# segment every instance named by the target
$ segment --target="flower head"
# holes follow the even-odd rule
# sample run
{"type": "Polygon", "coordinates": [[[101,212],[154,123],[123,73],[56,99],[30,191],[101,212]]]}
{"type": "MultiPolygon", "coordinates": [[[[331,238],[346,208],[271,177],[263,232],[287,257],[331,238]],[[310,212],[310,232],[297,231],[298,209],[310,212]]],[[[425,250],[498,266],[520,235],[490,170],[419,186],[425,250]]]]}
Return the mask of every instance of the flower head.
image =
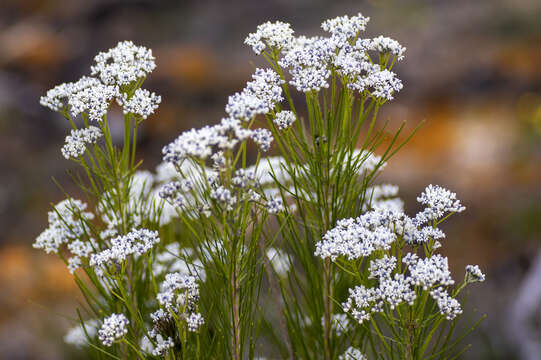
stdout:
{"type": "Polygon", "coordinates": [[[294,31],[291,29],[290,24],[279,21],[273,22],[267,22],[258,26],[255,33],[250,33],[245,40],[245,44],[249,45],[257,55],[261,54],[267,47],[274,48],[278,50],[287,49],[292,42],[294,31]]]}
{"type": "Polygon", "coordinates": [[[145,77],[153,71],[156,67],[155,60],[151,50],[141,46],[136,46],[130,41],[123,41],[118,43],[115,47],[99,54],[94,57],[95,63],[91,68],[92,75],[97,75],[104,84],[121,86],[129,84],[145,77]]]}
{"type": "Polygon", "coordinates": [[[82,156],[86,150],[87,145],[91,144],[95,144],[99,138],[103,136],[101,129],[95,126],[89,126],[88,128],[84,128],[71,131],[71,134],[67,136],[65,140],[65,145],[61,149],[62,155],[67,159],[76,159],[82,156]]]}
{"type": "Polygon", "coordinates": [[[98,337],[104,346],[111,346],[114,342],[119,340],[123,338],[128,332],[128,328],[129,320],[122,314],[112,314],[112,315],[104,319],[103,323],[98,333],[98,337]]]}

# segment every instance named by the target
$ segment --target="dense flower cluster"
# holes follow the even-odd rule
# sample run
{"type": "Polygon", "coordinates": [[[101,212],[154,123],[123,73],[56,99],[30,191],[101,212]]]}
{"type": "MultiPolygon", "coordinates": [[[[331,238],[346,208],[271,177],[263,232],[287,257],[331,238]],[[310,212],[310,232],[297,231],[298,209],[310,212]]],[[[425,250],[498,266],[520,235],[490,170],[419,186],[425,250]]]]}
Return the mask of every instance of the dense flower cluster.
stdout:
{"type": "Polygon", "coordinates": [[[456,194],[446,189],[439,186],[429,185],[421,195],[417,199],[417,201],[426,206],[425,210],[416,215],[415,220],[417,224],[422,224],[437,220],[445,216],[446,214],[456,212],[461,212],[465,210],[465,207],[461,205],[460,201],[456,199],[456,194]]]}
{"type": "Polygon", "coordinates": [[[100,268],[113,264],[119,264],[126,260],[130,255],[140,256],[153,248],[160,240],[157,231],[153,231],[146,229],[134,229],[127,234],[115,237],[111,241],[111,247],[104,250],[91,256],[89,264],[95,267],[97,271],[101,270],[100,268]]]}
{"type": "Polygon", "coordinates": [[[65,83],[58,85],[47,91],[46,95],[40,98],[40,104],[54,111],[58,111],[65,110],[68,102],[71,97],[87,88],[89,88],[100,84],[99,79],[84,76],[76,82],[65,83]]]}
{"type": "Polygon", "coordinates": [[[445,234],[439,229],[431,225],[424,226],[429,220],[436,220],[448,213],[455,212],[460,212],[465,209],[456,198],[456,194],[437,186],[429,185],[417,200],[421,203],[428,206],[412,219],[402,212],[403,206],[401,200],[385,199],[396,195],[398,188],[391,186],[382,186],[368,189],[367,199],[377,200],[370,205],[374,210],[368,212],[355,219],[343,219],[338,221],[336,226],[325,234],[320,242],[316,244],[316,255],[325,258],[330,257],[333,261],[339,256],[344,256],[351,260],[370,255],[375,250],[381,249],[385,250],[389,248],[390,244],[400,237],[404,239],[407,244],[417,245],[434,241],[433,247],[436,248],[440,246],[439,240],[445,238],[445,234]]]}
{"type": "Polygon", "coordinates": [[[204,319],[201,314],[197,312],[197,303],[199,299],[199,287],[196,281],[195,277],[176,272],[167,274],[164,281],[161,286],[162,290],[157,296],[157,300],[162,307],[151,314],[152,324],[152,328],[149,332],[149,336],[153,339],[156,344],[152,351],[153,356],[164,356],[171,348],[175,346],[175,338],[177,338],[175,321],[179,320],[185,323],[189,332],[197,332],[200,326],[204,324],[204,319]]]}
{"type": "Polygon", "coordinates": [[[385,250],[389,249],[391,244],[397,239],[390,227],[392,213],[376,211],[370,211],[355,219],[344,219],[338,221],[336,227],[330,230],[324,235],[322,240],[316,244],[316,248],[315,255],[324,258],[330,258],[334,260],[339,256],[345,256],[351,260],[368,256],[375,250],[385,250]]]}
{"type": "Polygon", "coordinates": [[[296,115],[291,111],[285,110],[277,113],[274,122],[278,127],[280,130],[284,130],[292,126],[292,125],[296,120],[296,115]]]}
{"type": "Polygon", "coordinates": [[[68,100],[71,115],[75,117],[83,113],[87,114],[89,119],[97,122],[101,121],[106,114],[110,105],[114,99],[120,97],[120,93],[118,86],[112,85],[97,84],[90,87],[87,87],[71,96],[68,100]]]}
{"type": "Polygon", "coordinates": [[[367,357],[363,355],[363,353],[358,349],[353,347],[349,347],[343,354],[338,357],[338,360],[367,360],[367,357]]]}
{"type": "Polygon", "coordinates": [[[485,276],[482,272],[478,265],[467,265],[466,268],[466,281],[469,282],[484,282],[485,280],[485,276]]]}
{"type": "Polygon", "coordinates": [[[149,115],[153,114],[158,107],[161,102],[161,97],[157,95],[153,92],[152,93],[148,90],[138,88],[130,98],[125,92],[118,100],[118,103],[123,106],[123,111],[125,115],[129,113],[138,115],[145,120],[149,115]]]}
{"type": "Polygon", "coordinates": [[[55,205],[53,210],[48,213],[49,226],[37,238],[33,246],[38,249],[42,249],[48,253],[52,252],[57,253],[62,245],[81,238],[84,236],[88,229],[86,222],[93,219],[94,215],[90,212],[86,212],[87,204],[75,199],[66,199],[55,205]]]}
{"type": "Polygon", "coordinates": [[[145,77],[155,69],[155,59],[151,50],[141,46],[136,46],[130,41],[118,42],[117,46],[105,52],[102,52],[95,56],[95,64],[91,68],[92,75],[97,75],[104,84],[115,85],[127,85],[145,77]]]}
{"type": "Polygon", "coordinates": [[[330,33],[336,40],[343,43],[348,41],[349,39],[356,38],[360,32],[365,30],[366,26],[370,19],[369,17],[364,17],[360,13],[356,15],[351,17],[346,15],[337,17],[332,19],[325,20],[321,25],[323,30],[330,33]]]}
{"type": "Polygon", "coordinates": [[[245,44],[251,46],[254,52],[259,55],[268,47],[275,48],[279,50],[286,49],[289,47],[293,39],[293,33],[294,33],[289,24],[278,21],[273,23],[267,22],[258,26],[256,32],[249,34],[245,40],[245,44]]]}
{"type": "MultiPolygon", "coordinates": [[[[408,253],[401,260],[407,267],[407,272],[395,272],[397,268],[397,259],[393,256],[384,256],[371,261],[368,268],[369,278],[378,279],[378,287],[368,288],[362,285],[350,290],[350,296],[342,307],[361,323],[370,318],[371,314],[383,311],[386,305],[393,309],[401,303],[413,304],[417,296],[417,289],[428,291],[439,307],[441,314],[448,319],[452,319],[462,312],[460,305],[457,300],[450,296],[446,288],[454,283],[449,270],[447,258],[437,254],[421,259],[415,253],[408,253]]],[[[445,234],[439,229],[432,226],[419,227],[424,223],[418,221],[419,215],[413,220],[397,210],[391,211],[376,207],[376,210],[368,212],[355,219],[346,219],[338,221],[336,227],[328,231],[316,245],[315,255],[336,260],[340,255],[352,260],[369,256],[376,250],[388,250],[391,244],[400,238],[413,245],[432,242],[431,248],[435,249],[440,246],[438,240],[444,238],[445,234]]],[[[439,218],[448,213],[462,211],[464,208],[456,198],[455,194],[442,188],[429,185],[417,200],[428,207],[420,213],[432,220],[439,218]]],[[[372,195],[381,198],[396,196],[397,188],[386,186],[372,189],[372,195]]],[[[484,280],[484,276],[477,267],[467,266],[467,279],[484,280]]]]}
{"type": "Polygon", "coordinates": [[[121,339],[128,333],[128,329],[129,321],[124,314],[113,314],[112,315],[104,319],[103,323],[98,333],[98,337],[102,344],[106,346],[111,346],[113,342],[117,341],[121,339]]]}
{"type": "Polygon", "coordinates": [[[74,159],[78,158],[83,155],[86,150],[87,145],[96,143],[98,139],[103,136],[102,131],[98,127],[92,126],[87,127],[89,128],[84,128],[76,130],[72,130],[70,135],[67,136],[65,140],[65,145],[61,148],[61,152],[63,156],[67,159],[74,159]]]}

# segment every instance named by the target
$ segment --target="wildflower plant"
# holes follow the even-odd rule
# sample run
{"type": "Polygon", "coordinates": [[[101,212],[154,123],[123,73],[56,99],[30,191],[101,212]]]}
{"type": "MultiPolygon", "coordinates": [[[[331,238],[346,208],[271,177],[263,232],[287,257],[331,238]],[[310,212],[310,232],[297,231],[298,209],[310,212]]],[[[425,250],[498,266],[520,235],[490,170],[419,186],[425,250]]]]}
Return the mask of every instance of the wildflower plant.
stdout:
{"type": "Polygon", "coordinates": [[[311,359],[450,359],[460,354],[459,342],[476,324],[467,326],[465,331],[455,335],[457,321],[464,311],[457,297],[466,285],[486,278],[478,266],[468,265],[463,282],[456,283],[449,270],[448,259],[437,252],[446,238],[439,225],[453,214],[466,210],[453,192],[430,184],[417,199],[425,208],[413,217],[406,215],[396,185],[376,184],[377,177],[389,160],[418,129],[403,137],[404,124],[389,137],[385,124],[377,124],[378,111],[404,87],[392,67],[404,58],[405,48],[393,39],[381,36],[369,40],[361,37],[369,20],[360,14],[325,20],[321,26],[327,36],[295,36],[290,24],[268,21],[247,37],[245,43],[268,62],[268,68],[257,68],[243,90],[228,97],[223,118],[212,125],[184,131],[162,148],[163,160],[154,173],[142,170],[136,158],[137,130],[157,110],[162,98],[141,85],[156,67],[151,50],[126,41],[96,56],[91,75],[49,90],[40,103],[63,115],[73,128],[60,153],[81,166],[83,172],[71,175],[86,198],[86,202],[69,197],[49,211],[49,226],[37,237],[34,247],[59,255],[72,274],[86,302],[77,311],[76,325],[65,337],[66,342],[86,349],[94,358],[237,359],[269,357],[311,359]],[[123,114],[124,136],[120,146],[114,143],[110,131],[114,111],[123,114]],[[275,351],[263,352],[271,343],[275,351]],[[278,156],[267,155],[273,149],[278,156]]]}

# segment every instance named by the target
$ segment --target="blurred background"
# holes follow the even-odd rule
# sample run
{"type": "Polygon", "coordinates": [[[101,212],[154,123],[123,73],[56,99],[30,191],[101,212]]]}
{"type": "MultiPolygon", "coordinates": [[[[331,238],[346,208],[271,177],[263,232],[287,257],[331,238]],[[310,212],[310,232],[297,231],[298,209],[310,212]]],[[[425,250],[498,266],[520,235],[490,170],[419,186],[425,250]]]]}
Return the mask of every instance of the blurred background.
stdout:
{"type": "Polygon", "coordinates": [[[487,282],[470,288],[469,307],[489,316],[469,340],[473,346],[464,359],[541,359],[541,254],[541,83],[541,2],[537,0],[410,0],[325,1],[321,0],[206,0],[94,0],[2,0],[0,10],[0,359],[80,359],[80,354],[62,344],[62,337],[74,312],[77,290],[64,264],[31,247],[33,240],[46,227],[48,206],[65,198],[51,176],[73,193],[66,170],[74,167],[59,154],[69,126],[59,115],[39,106],[39,97],[56,84],[75,80],[88,73],[94,55],[126,39],[153,49],[158,67],[144,86],[162,95],[163,102],[155,115],[146,120],[138,148],[146,169],[152,169],[160,162],[161,148],[184,130],[220,120],[228,96],[242,88],[252,72],[252,66],[262,63],[243,43],[245,36],[266,20],[290,21],[297,34],[317,35],[322,19],[359,12],[371,17],[366,36],[388,35],[407,47],[406,59],[395,68],[406,87],[380,114],[394,126],[405,120],[410,130],[424,119],[426,123],[412,140],[388,165],[381,180],[400,185],[408,213],[417,211],[416,196],[431,182],[451,188],[469,209],[444,225],[447,235],[443,251],[459,279],[466,264],[478,263],[487,274],[487,282]]]}

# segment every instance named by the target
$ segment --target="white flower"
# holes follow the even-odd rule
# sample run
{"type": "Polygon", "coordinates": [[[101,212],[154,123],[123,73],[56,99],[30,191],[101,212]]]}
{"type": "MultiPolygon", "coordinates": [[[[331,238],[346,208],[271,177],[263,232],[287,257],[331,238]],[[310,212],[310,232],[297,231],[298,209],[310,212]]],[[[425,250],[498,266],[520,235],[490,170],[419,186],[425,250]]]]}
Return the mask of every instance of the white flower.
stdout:
{"type": "Polygon", "coordinates": [[[442,287],[437,288],[432,290],[431,289],[430,294],[434,299],[437,303],[441,314],[445,316],[447,320],[452,320],[463,312],[460,303],[456,299],[451,297],[446,290],[442,287]]]}
{"type": "Polygon", "coordinates": [[[344,352],[345,353],[338,357],[338,360],[367,360],[366,356],[364,356],[360,350],[351,346],[344,352]]]}
{"type": "Polygon", "coordinates": [[[394,93],[399,92],[403,87],[401,80],[397,78],[395,73],[386,69],[380,70],[378,65],[376,68],[371,70],[365,75],[358,77],[355,82],[348,84],[349,87],[360,92],[367,91],[374,97],[386,100],[392,100],[394,97],[394,93]]]}
{"type": "Polygon", "coordinates": [[[467,265],[466,268],[466,281],[469,282],[484,282],[485,280],[485,276],[482,272],[478,265],[467,265]]]}
{"type": "Polygon", "coordinates": [[[157,356],[165,356],[169,350],[169,349],[174,347],[174,341],[170,336],[166,339],[164,339],[161,335],[157,334],[156,338],[155,336],[156,346],[152,351],[152,355],[157,356]]]}
{"type": "Polygon", "coordinates": [[[213,189],[210,193],[210,198],[211,198],[224,205],[225,205],[226,209],[228,210],[232,210],[237,201],[237,198],[232,194],[230,190],[222,186],[219,187],[215,189],[213,189]]]}
{"type": "Polygon", "coordinates": [[[165,307],[174,307],[174,302],[182,299],[182,307],[191,308],[195,306],[199,298],[199,287],[194,276],[184,275],[177,273],[170,273],[165,276],[165,280],[162,284],[162,291],[158,293],[157,298],[160,304],[165,307]],[[186,297],[178,297],[176,300],[175,297],[179,292],[186,297]]]}
{"type": "Polygon", "coordinates": [[[68,259],[68,269],[71,274],[73,274],[82,264],[81,258],[77,256],[73,256],[68,259]]]}
{"type": "Polygon", "coordinates": [[[262,128],[258,128],[258,129],[253,130],[251,137],[256,144],[258,145],[260,149],[264,152],[268,151],[274,139],[272,135],[272,132],[267,129],[262,128]]]}
{"type": "Polygon", "coordinates": [[[282,84],[285,83],[275,71],[271,69],[263,69],[257,68],[254,74],[252,75],[253,81],[247,83],[243,93],[253,95],[267,105],[269,109],[273,108],[275,104],[280,102],[283,100],[282,93],[282,84]]]}
{"type": "Polygon", "coordinates": [[[234,186],[243,189],[254,184],[255,180],[255,174],[253,170],[251,169],[245,169],[241,168],[236,170],[234,176],[231,181],[234,186]]]}
{"type": "Polygon", "coordinates": [[[346,42],[347,40],[354,39],[360,32],[365,30],[367,24],[370,19],[369,17],[365,17],[360,13],[355,16],[350,17],[346,15],[337,17],[332,19],[325,20],[321,25],[322,29],[330,33],[332,37],[342,42],[346,42]]]}
{"type": "Polygon", "coordinates": [[[86,88],[92,87],[100,84],[99,80],[95,78],[84,76],[76,82],[65,83],[58,85],[51,89],[47,91],[46,95],[40,98],[40,104],[54,111],[58,111],[64,109],[67,105],[69,99],[75,94],[81,91],[86,88]]]}
{"type": "Polygon", "coordinates": [[[119,105],[123,106],[123,110],[124,114],[132,113],[141,116],[144,120],[155,111],[158,107],[161,102],[161,97],[157,95],[153,92],[147,91],[149,90],[138,88],[129,99],[126,93],[123,93],[121,98],[118,99],[119,105]]]}
{"type": "Polygon", "coordinates": [[[283,200],[279,197],[271,197],[265,204],[265,206],[267,210],[270,214],[277,214],[282,211],[284,211],[283,200]]]}
{"type": "Polygon", "coordinates": [[[132,41],[124,41],[118,43],[115,47],[105,52],[98,53],[94,59],[96,63],[91,69],[92,75],[98,75],[104,84],[113,85],[127,85],[135,81],[145,77],[155,69],[155,59],[152,54],[152,50],[139,46],[134,45],[132,41]]]}
{"type": "Polygon", "coordinates": [[[278,50],[287,49],[291,44],[293,37],[293,31],[289,24],[278,21],[273,23],[269,21],[258,26],[255,33],[250,33],[245,40],[245,44],[251,46],[254,52],[259,55],[269,46],[278,50]]]}
{"type": "Polygon", "coordinates": [[[274,122],[278,127],[281,131],[288,128],[292,126],[292,125],[296,120],[296,115],[291,111],[285,110],[277,113],[274,122]]]}
{"type": "Polygon", "coordinates": [[[68,101],[70,108],[70,114],[74,117],[82,113],[86,113],[89,119],[95,121],[101,121],[106,114],[112,101],[119,96],[119,90],[117,86],[98,84],[85,88],[80,91],[73,94],[68,101]]]}
{"type": "Polygon", "coordinates": [[[204,320],[201,314],[199,313],[191,313],[187,318],[186,320],[188,328],[188,330],[192,332],[196,332],[199,328],[200,326],[204,324],[204,320]]]}
{"type": "Polygon", "coordinates": [[[122,314],[113,314],[105,319],[98,333],[98,337],[102,344],[109,347],[114,343],[112,342],[122,339],[128,332],[128,328],[129,320],[122,314]]]}
{"type": "Polygon", "coordinates": [[[302,38],[298,39],[296,44],[291,48],[279,62],[280,66],[288,68],[292,77],[290,84],[296,87],[297,90],[303,92],[318,91],[323,88],[329,88],[328,80],[332,71],[328,70],[328,65],[335,50],[335,45],[328,39],[316,37],[313,38],[302,38]]]}
{"type": "Polygon", "coordinates": [[[370,262],[369,271],[369,278],[380,279],[386,278],[390,276],[392,272],[396,267],[397,259],[393,256],[389,258],[386,254],[384,257],[379,259],[375,259],[370,262]]]}
{"type": "Polygon", "coordinates": [[[448,261],[447,257],[443,257],[439,253],[431,257],[423,259],[419,259],[416,263],[412,263],[409,265],[409,269],[411,280],[416,286],[421,286],[426,290],[436,285],[453,285],[454,281],[451,277],[450,271],[448,267],[448,261]]]}
{"type": "Polygon", "coordinates": [[[153,231],[146,229],[134,229],[125,235],[119,236],[111,240],[112,246],[96,254],[92,254],[89,262],[90,266],[103,267],[112,264],[120,264],[131,255],[140,256],[152,249],[154,245],[160,241],[157,231],[153,231]]]}
{"type": "Polygon", "coordinates": [[[270,109],[269,105],[264,99],[260,98],[253,94],[248,92],[240,92],[228,97],[228,102],[225,108],[226,113],[232,118],[248,122],[256,116],[256,115],[269,113],[270,109]]]}
{"type": "Polygon", "coordinates": [[[363,48],[370,51],[377,51],[381,53],[389,53],[395,56],[398,61],[403,60],[406,48],[400,45],[396,40],[387,37],[379,36],[373,39],[364,39],[359,41],[358,44],[363,48]]]}
{"type": "Polygon", "coordinates": [[[390,248],[391,243],[396,240],[396,236],[389,226],[392,213],[376,211],[371,211],[355,219],[345,219],[339,220],[334,228],[328,231],[316,245],[315,255],[325,259],[330,257],[333,261],[339,256],[344,256],[351,260],[370,255],[373,251],[382,249],[385,250],[390,248]]]}
{"type": "Polygon", "coordinates": [[[94,215],[89,212],[85,212],[87,205],[79,200],[71,199],[67,199],[54,206],[54,209],[48,213],[49,227],[42,232],[37,238],[32,247],[45,250],[48,254],[52,252],[57,253],[61,245],[66,244],[73,240],[79,239],[84,236],[87,229],[86,221],[93,219],[94,215]]]}
{"type": "Polygon", "coordinates": [[[65,140],[65,145],[61,149],[62,155],[67,159],[76,159],[82,156],[85,152],[88,144],[95,144],[99,138],[103,137],[102,131],[98,127],[92,126],[87,127],[89,128],[84,128],[76,130],[72,130],[70,135],[67,136],[65,140]]]}
{"type": "Polygon", "coordinates": [[[436,185],[435,186],[431,184],[425,188],[424,192],[417,198],[418,202],[426,206],[425,210],[417,214],[415,220],[418,225],[422,224],[442,218],[446,213],[460,212],[464,211],[465,207],[461,205],[460,201],[456,199],[456,194],[446,189],[436,185]]]}

